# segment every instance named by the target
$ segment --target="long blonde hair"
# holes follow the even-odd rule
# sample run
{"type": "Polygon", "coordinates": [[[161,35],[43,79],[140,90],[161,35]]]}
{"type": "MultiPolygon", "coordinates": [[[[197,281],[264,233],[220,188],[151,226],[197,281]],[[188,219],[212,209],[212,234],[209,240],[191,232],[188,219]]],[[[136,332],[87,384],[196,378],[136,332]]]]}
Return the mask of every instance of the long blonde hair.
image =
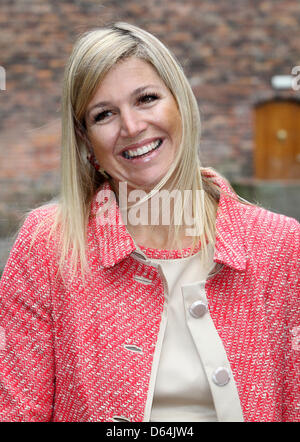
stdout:
{"type": "MultiPolygon", "coordinates": [[[[71,262],[75,269],[79,261],[83,274],[88,268],[86,254],[86,233],[91,201],[97,190],[105,178],[93,168],[86,158],[89,147],[89,141],[86,133],[85,120],[86,109],[96,90],[109,69],[121,60],[131,57],[141,58],[151,64],[175,98],[182,119],[182,140],[174,163],[166,175],[147,197],[149,198],[168,182],[180,190],[191,190],[193,196],[192,207],[196,233],[193,239],[193,247],[200,242],[205,250],[207,243],[213,243],[215,239],[215,227],[216,209],[219,196],[218,187],[203,173],[198,154],[200,139],[200,117],[197,102],[182,68],[170,51],[153,35],[131,24],[120,22],[106,27],[89,31],[82,35],[76,43],[65,70],[62,105],[62,144],[61,167],[61,192],[50,235],[59,229],[60,268],[62,272],[66,256],[72,251],[71,262]],[[196,190],[202,190],[200,203],[197,194],[196,190]]],[[[180,226],[175,226],[174,237],[174,244],[180,242],[179,233],[180,226]]]]}

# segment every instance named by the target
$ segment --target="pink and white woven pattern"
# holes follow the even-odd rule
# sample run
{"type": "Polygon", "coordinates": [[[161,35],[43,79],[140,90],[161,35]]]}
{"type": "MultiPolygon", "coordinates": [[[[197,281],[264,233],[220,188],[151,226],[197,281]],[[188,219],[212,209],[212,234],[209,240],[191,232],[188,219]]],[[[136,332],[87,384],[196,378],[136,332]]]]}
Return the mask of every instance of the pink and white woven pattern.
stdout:
{"type": "MultiPolygon", "coordinates": [[[[79,273],[72,283],[66,276],[66,283],[55,277],[57,270],[54,244],[46,245],[46,230],[40,233],[37,242],[29,254],[29,246],[33,230],[39,220],[52,214],[56,205],[42,207],[33,211],[24,223],[12,251],[0,283],[0,325],[5,345],[0,346],[0,421],[112,421],[115,416],[124,416],[133,421],[143,421],[154,351],[159,329],[164,299],[163,284],[156,269],[135,260],[131,254],[136,248],[124,226],[98,225],[96,214],[100,198],[94,197],[88,231],[88,258],[92,273],[84,285],[79,273]],[[125,349],[126,343],[141,347],[142,352],[134,353],[125,349]],[[151,280],[152,284],[145,285],[133,278],[139,276],[151,280]]],[[[243,205],[222,194],[218,209],[215,261],[223,264],[222,270],[206,283],[209,310],[227,353],[238,389],[245,421],[299,421],[299,347],[295,343],[299,322],[299,224],[295,220],[253,206],[243,205]]],[[[176,257],[178,253],[161,251],[161,258],[176,257]]],[[[223,180],[216,178],[223,190],[230,192],[223,180]]]]}

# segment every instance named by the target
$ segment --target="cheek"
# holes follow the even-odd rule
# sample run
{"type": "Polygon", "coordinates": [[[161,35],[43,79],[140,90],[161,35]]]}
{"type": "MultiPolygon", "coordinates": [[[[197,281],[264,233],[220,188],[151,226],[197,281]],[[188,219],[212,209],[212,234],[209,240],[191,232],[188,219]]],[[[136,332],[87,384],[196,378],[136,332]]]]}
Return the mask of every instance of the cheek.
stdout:
{"type": "Polygon", "coordinates": [[[108,154],[112,151],[112,147],[114,142],[114,139],[112,135],[112,131],[106,130],[102,128],[101,129],[97,128],[93,129],[95,130],[90,131],[89,136],[90,141],[94,150],[95,154],[100,158],[108,154]]]}
{"type": "Polygon", "coordinates": [[[182,126],[180,114],[177,108],[177,106],[172,106],[168,111],[166,114],[168,116],[167,121],[168,126],[169,128],[169,132],[171,136],[174,140],[175,141],[179,142],[181,138],[182,130],[182,126]]]}

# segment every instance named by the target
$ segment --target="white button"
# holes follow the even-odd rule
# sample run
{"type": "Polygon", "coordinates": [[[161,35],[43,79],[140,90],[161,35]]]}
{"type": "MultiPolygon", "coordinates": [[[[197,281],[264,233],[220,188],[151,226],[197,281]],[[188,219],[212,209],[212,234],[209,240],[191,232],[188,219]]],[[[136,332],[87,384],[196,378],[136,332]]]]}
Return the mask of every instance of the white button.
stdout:
{"type": "Polygon", "coordinates": [[[230,375],[229,370],[224,367],[220,367],[216,369],[213,374],[212,377],[214,383],[219,386],[223,386],[227,384],[228,383],[230,379],[230,375]]]}
{"type": "Polygon", "coordinates": [[[207,306],[204,302],[200,301],[196,301],[190,306],[189,310],[190,314],[195,318],[199,318],[203,316],[207,311],[207,306]]]}

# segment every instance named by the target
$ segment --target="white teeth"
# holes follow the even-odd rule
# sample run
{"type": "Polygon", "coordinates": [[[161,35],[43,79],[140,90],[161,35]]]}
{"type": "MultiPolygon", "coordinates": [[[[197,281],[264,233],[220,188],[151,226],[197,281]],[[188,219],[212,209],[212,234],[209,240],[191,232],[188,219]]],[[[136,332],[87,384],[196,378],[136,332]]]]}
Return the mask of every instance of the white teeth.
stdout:
{"type": "Polygon", "coordinates": [[[158,140],[149,144],[139,148],[136,150],[128,150],[123,153],[128,157],[134,157],[142,155],[158,147],[158,146],[161,142],[161,140],[158,140]]]}

